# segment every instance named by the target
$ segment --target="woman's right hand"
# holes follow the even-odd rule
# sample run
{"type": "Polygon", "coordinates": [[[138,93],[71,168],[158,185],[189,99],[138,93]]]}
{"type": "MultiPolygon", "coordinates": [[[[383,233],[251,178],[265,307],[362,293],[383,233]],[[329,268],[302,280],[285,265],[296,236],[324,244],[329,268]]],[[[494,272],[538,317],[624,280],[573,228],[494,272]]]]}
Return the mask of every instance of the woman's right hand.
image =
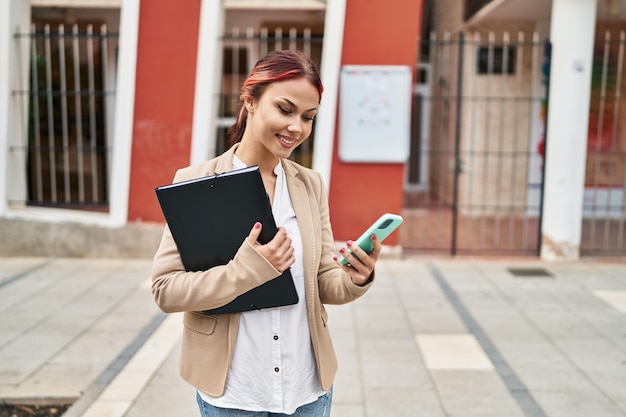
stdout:
{"type": "Polygon", "coordinates": [[[288,269],[295,261],[294,250],[291,244],[292,242],[283,227],[278,227],[278,231],[272,240],[266,244],[260,244],[258,241],[262,228],[261,222],[256,222],[247,238],[248,242],[262,255],[281,273],[288,269]]]}

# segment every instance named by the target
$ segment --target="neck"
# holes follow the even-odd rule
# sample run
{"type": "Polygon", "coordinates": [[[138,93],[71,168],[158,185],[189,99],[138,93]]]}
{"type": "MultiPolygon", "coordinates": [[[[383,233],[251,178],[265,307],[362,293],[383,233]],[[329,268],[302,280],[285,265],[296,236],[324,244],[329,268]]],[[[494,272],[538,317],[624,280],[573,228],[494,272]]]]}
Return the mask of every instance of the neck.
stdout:
{"type": "Polygon", "coordinates": [[[235,151],[235,155],[244,162],[247,166],[258,165],[262,174],[269,174],[273,175],[273,171],[278,162],[278,158],[262,147],[255,147],[243,139],[235,151]]]}

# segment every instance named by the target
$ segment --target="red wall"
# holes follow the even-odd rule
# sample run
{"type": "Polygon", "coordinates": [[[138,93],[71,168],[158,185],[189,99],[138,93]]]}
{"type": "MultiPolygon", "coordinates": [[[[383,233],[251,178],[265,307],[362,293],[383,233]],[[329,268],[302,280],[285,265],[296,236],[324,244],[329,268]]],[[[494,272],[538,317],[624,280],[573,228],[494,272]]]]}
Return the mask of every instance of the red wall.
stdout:
{"type": "MultiPolygon", "coordinates": [[[[342,65],[407,65],[414,69],[417,61],[417,44],[421,21],[422,1],[390,0],[347,0],[342,59],[342,65]]],[[[337,157],[338,129],[339,118],[336,125],[330,188],[330,211],[335,239],[340,240],[355,239],[376,219],[384,212],[401,213],[403,199],[403,190],[405,179],[404,164],[343,163],[337,157]]],[[[385,244],[397,244],[397,231],[385,241],[385,244]]]]}
{"type": "Polygon", "coordinates": [[[163,221],[163,217],[154,193],[155,186],[171,183],[176,170],[189,164],[194,96],[198,32],[199,28],[200,0],[186,0],[183,7],[177,2],[168,0],[141,1],[140,10],[136,78],[136,86],[128,216],[129,221],[163,221]]]}

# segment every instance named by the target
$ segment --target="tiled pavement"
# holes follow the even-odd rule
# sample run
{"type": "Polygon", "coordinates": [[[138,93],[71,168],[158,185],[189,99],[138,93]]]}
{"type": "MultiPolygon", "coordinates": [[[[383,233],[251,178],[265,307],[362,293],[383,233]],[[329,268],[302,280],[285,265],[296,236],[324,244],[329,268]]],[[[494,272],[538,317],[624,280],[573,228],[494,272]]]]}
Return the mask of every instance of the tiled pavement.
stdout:
{"type": "MultiPolygon", "coordinates": [[[[379,262],[376,285],[361,299],[346,306],[329,306],[330,324],[340,364],[334,390],[333,417],[439,417],[593,417],[626,416],[626,262],[585,260],[571,263],[549,263],[525,259],[465,259],[414,258],[401,260],[385,259],[379,262]],[[527,270],[540,268],[553,276],[516,277],[508,270],[513,267],[527,270]]],[[[181,328],[180,314],[165,315],[156,308],[149,289],[150,260],[0,258],[0,400],[26,403],[75,400],[65,417],[99,417],[198,416],[193,389],[178,377],[177,366],[181,328]]]]}

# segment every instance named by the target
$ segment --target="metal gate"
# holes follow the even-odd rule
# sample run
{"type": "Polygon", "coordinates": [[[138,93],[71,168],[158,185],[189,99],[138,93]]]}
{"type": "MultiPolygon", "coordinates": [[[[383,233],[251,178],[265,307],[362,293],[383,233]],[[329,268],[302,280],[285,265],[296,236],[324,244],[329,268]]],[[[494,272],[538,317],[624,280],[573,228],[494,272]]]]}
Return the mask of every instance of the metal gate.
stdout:
{"type": "Polygon", "coordinates": [[[508,33],[486,33],[433,35],[420,43],[422,69],[415,78],[424,85],[416,87],[413,106],[414,120],[411,161],[403,211],[406,221],[400,236],[400,243],[404,249],[455,254],[514,254],[535,255],[539,253],[543,176],[543,144],[548,86],[549,46],[535,34],[519,33],[513,40],[508,33]]]}

